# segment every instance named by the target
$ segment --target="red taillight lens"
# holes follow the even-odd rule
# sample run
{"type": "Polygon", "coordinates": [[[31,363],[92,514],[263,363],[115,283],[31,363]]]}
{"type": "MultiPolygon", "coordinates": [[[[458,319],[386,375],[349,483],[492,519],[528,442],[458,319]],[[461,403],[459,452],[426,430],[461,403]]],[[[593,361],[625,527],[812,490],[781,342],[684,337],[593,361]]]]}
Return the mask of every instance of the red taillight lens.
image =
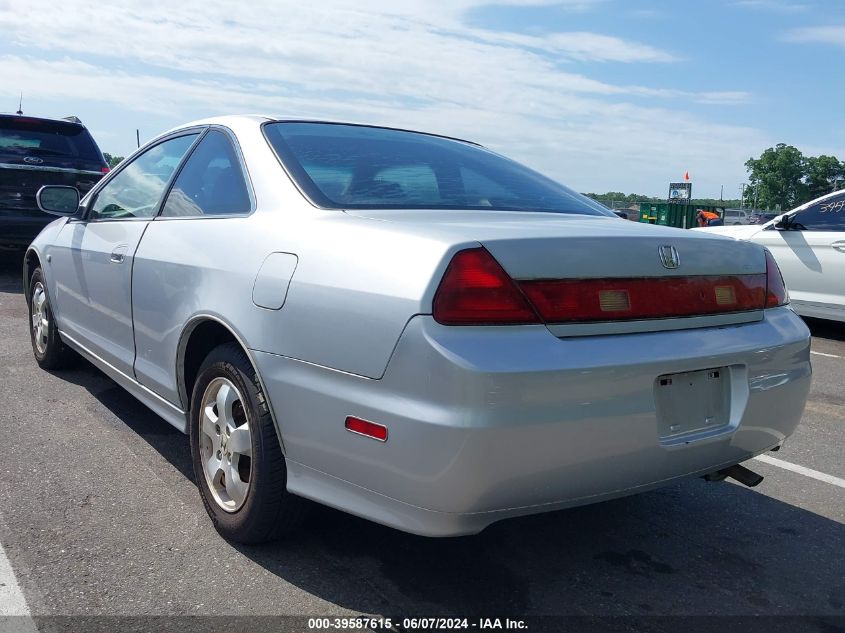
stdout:
{"type": "Polygon", "coordinates": [[[766,259],[767,282],[766,305],[767,308],[777,307],[787,304],[789,300],[788,294],[779,267],[770,252],[766,249],[765,253],[766,259]]]}
{"type": "Polygon", "coordinates": [[[778,267],[770,253],[766,251],[766,274],[638,278],[530,280],[514,281],[485,248],[476,248],[458,252],[449,265],[435,296],[433,310],[434,319],[443,325],[472,325],[597,322],[686,317],[749,311],[779,306],[788,303],[788,296],[778,267]]]}
{"type": "Polygon", "coordinates": [[[101,172],[104,174],[106,174],[110,172],[110,168],[107,166],[101,168],[101,172]]]}
{"type": "Polygon", "coordinates": [[[433,316],[437,322],[447,325],[475,325],[540,323],[537,315],[515,283],[487,250],[483,248],[474,248],[458,252],[450,263],[435,295],[433,306],[433,316]]]}
{"type": "Polygon", "coordinates": [[[765,304],[767,275],[753,275],[600,279],[523,281],[519,284],[544,321],[552,323],[608,321],[681,317],[763,309],[765,304]]]}

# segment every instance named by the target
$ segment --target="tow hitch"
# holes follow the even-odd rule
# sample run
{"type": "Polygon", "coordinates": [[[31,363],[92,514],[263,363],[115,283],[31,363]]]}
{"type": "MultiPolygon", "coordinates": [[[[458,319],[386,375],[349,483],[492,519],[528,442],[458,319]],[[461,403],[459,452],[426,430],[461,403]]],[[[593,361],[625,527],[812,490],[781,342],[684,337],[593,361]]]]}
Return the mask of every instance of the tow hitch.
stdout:
{"type": "Polygon", "coordinates": [[[737,464],[727,468],[711,473],[704,475],[703,478],[707,481],[721,481],[729,477],[749,487],[754,487],[763,481],[764,477],[739,464],[737,464]]]}

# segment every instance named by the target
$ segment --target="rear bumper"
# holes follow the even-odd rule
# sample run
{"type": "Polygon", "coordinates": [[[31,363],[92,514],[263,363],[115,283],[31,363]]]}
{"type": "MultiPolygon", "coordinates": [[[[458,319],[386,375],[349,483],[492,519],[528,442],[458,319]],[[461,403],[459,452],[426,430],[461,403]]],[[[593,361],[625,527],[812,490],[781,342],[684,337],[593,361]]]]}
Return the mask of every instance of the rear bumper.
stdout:
{"type": "Polygon", "coordinates": [[[810,384],[809,333],[802,321],[787,307],[767,311],[762,321],[738,326],[640,334],[557,339],[545,327],[469,328],[442,327],[423,315],[409,321],[382,380],[371,380],[260,352],[254,353],[279,421],[289,465],[290,491],[403,530],[434,536],[473,533],[502,518],[589,503],[656,487],[680,477],[702,474],[745,460],[783,442],[799,423],[810,384]],[[727,424],[711,430],[666,439],[655,402],[655,381],[659,375],[725,367],[730,401],[727,424]],[[344,420],[349,414],[388,426],[389,440],[383,444],[345,431],[344,420]]]}

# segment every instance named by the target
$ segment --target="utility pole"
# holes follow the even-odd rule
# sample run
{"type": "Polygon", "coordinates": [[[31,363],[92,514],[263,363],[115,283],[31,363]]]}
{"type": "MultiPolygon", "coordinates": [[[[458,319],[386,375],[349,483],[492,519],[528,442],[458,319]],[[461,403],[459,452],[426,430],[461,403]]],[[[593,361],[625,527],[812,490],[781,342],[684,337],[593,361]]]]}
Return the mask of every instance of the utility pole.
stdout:
{"type": "Polygon", "coordinates": [[[741,211],[744,207],[744,192],[746,187],[746,183],[741,183],[740,186],[741,188],[740,207],[741,211]]]}
{"type": "Polygon", "coordinates": [[[724,201],[723,200],[723,190],[724,186],[722,185],[720,185],[720,202],[724,201]]]}

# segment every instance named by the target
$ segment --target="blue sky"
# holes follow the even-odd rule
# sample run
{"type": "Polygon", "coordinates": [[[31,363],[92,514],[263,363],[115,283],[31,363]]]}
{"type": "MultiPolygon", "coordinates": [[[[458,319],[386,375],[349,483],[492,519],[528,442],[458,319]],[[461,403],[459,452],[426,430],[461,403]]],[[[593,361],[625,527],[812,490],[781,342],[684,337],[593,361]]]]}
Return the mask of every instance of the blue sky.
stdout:
{"type": "Polygon", "coordinates": [[[24,111],[35,116],[80,115],[106,153],[125,154],[133,150],[136,127],[144,140],[180,123],[212,115],[249,112],[330,118],[408,127],[470,138],[526,163],[579,190],[601,192],[609,190],[665,195],[668,183],[690,170],[695,196],[735,197],[746,174],[743,162],[778,141],[793,144],[810,154],[829,153],[845,160],[845,130],[841,114],[845,91],[841,68],[845,55],[845,3],[841,0],[377,0],[254,0],[241,6],[212,0],[79,2],[18,2],[0,0],[0,111],[15,111],[19,90],[24,92],[24,111]]]}

